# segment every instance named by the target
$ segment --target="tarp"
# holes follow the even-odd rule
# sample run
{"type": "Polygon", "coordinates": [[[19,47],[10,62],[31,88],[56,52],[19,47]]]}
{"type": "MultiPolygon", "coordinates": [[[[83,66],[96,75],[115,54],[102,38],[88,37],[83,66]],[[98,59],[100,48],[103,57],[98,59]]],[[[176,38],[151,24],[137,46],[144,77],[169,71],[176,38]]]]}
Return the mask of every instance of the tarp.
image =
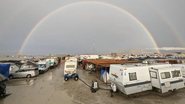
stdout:
{"type": "Polygon", "coordinates": [[[0,80],[4,80],[8,78],[9,76],[9,72],[10,64],[0,64],[0,77],[3,77],[1,78],[0,79],[0,80]]]}

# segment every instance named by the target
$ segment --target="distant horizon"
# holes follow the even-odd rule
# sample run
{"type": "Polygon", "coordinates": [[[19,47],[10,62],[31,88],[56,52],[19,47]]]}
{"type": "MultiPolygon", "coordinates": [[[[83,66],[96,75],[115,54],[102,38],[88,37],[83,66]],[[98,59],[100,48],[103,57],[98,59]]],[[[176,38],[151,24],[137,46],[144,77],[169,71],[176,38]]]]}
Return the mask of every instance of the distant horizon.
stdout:
{"type": "MultiPolygon", "coordinates": [[[[47,54],[52,53],[83,54],[87,53],[94,54],[117,52],[122,52],[123,50],[142,49],[154,49],[167,50],[171,50],[175,47],[185,47],[185,20],[184,22],[185,14],[184,0],[168,1],[170,0],[147,0],[147,2],[144,0],[77,0],[54,0],[50,1],[46,0],[38,1],[40,0],[33,0],[29,1],[25,0],[18,0],[14,3],[4,0],[0,2],[0,50],[0,54],[47,54]],[[159,47],[172,47],[171,49],[163,48],[159,47]]],[[[179,48],[179,50],[184,50],[183,48],[179,48]]]]}
{"type": "MultiPolygon", "coordinates": [[[[107,54],[116,53],[120,54],[119,53],[123,54],[126,53],[124,54],[138,53],[138,54],[145,53],[156,53],[155,48],[149,48],[145,49],[134,49],[124,50],[117,52],[113,52],[97,53],[92,53],[94,52],[90,53],[78,53],[74,54],[66,53],[56,53],[40,54],[30,54],[32,53],[27,54],[25,53],[19,55],[21,56],[25,56],[23,55],[32,56],[41,56],[56,55],[102,55],[107,54]]],[[[185,52],[185,48],[181,47],[162,47],[157,49],[160,50],[162,53],[169,52],[173,53],[178,52],[185,52]]],[[[11,53],[13,54],[8,54],[0,53],[0,55],[6,56],[7,55],[20,56],[16,54],[11,53]]]]}

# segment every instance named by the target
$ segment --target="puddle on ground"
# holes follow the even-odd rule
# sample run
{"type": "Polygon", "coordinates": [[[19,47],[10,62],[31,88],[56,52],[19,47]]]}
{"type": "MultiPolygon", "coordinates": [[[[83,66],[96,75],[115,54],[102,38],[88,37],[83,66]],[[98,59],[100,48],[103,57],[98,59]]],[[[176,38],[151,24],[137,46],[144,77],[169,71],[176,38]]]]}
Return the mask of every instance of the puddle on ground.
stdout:
{"type": "Polygon", "coordinates": [[[7,86],[19,86],[23,85],[28,86],[32,86],[34,83],[36,79],[37,78],[32,78],[26,79],[28,78],[24,78],[22,79],[14,79],[10,80],[7,82],[7,86]]]}

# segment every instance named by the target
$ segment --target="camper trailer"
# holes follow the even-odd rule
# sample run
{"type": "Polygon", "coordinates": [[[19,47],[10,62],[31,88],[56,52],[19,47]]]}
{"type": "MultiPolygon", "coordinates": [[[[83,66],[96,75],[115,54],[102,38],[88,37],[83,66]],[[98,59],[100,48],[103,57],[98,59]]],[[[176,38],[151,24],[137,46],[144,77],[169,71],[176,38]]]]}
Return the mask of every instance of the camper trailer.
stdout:
{"type": "Polygon", "coordinates": [[[66,81],[71,78],[74,78],[74,80],[78,80],[79,77],[77,73],[77,58],[73,57],[66,57],[64,67],[64,80],[66,81]]]}
{"type": "Polygon", "coordinates": [[[176,66],[181,68],[181,71],[184,83],[185,85],[185,64],[173,64],[173,66],[176,66]]]}
{"type": "Polygon", "coordinates": [[[127,65],[116,65],[112,64],[111,66],[110,64],[110,70],[109,74],[110,80],[112,86],[116,86],[116,89],[120,90],[122,92],[127,95],[133,94],[149,90],[152,90],[152,87],[150,79],[150,75],[148,70],[148,66],[143,64],[127,65]]]}
{"type": "Polygon", "coordinates": [[[157,67],[153,66],[149,68],[149,71],[151,79],[152,86],[155,90],[156,89],[162,93],[166,93],[167,92],[172,91],[183,88],[184,86],[184,84],[182,74],[181,67],[177,66],[174,66],[169,64],[168,66],[161,67],[157,67]]]}

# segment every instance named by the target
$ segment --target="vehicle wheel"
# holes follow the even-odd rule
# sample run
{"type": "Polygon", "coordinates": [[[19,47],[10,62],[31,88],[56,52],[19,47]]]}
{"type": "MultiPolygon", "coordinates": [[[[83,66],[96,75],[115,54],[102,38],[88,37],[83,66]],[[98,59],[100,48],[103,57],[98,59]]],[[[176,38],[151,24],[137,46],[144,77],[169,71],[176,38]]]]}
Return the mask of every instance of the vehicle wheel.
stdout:
{"type": "Polygon", "coordinates": [[[31,78],[31,74],[29,74],[25,77],[27,78],[31,78]]]}
{"type": "Polygon", "coordinates": [[[10,74],[9,79],[13,79],[13,75],[11,75],[10,74]]]}
{"type": "Polygon", "coordinates": [[[3,94],[3,96],[6,95],[6,89],[4,89],[3,94]]]}
{"type": "Polygon", "coordinates": [[[1,89],[4,91],[0,92],[0,97],[4,97],[6,94],[6,89],[1,89]]]}
{"type": "Polygon", "coordinates": [[[67,80],[70,78],[66,77],[64,79],[65,81],[69,81],[67,80]]]}
{"type": "Polygon", "coordinates": [[[74,77],[74,80],[77,81],[79,79],[76,75],[76,77],[74,77]]]}

